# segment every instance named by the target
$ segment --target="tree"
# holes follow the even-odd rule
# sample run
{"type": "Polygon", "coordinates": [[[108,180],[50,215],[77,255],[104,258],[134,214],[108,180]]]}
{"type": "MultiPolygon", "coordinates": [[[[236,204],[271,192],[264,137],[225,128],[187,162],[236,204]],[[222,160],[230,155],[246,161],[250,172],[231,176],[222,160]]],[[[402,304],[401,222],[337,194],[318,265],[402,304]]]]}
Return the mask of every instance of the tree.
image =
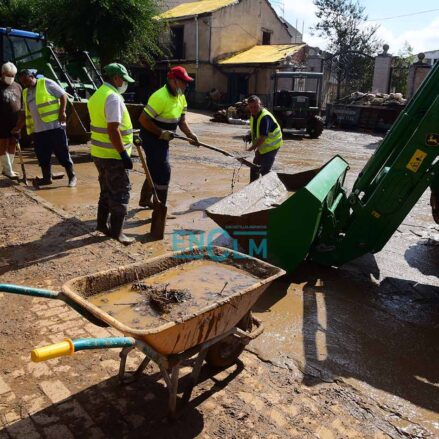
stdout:
{"type": "Polygon", "coordinates": [[[329,42],[326,50],[332,54],[328,59],[337,81],[337,99],[340,98],[342,84],[345,84],[345,92],[367,88],[372,78],[370,71],[372,67],[372,56],[378,49],[380,42],[376,36],[377,26],[368,26],[364,7],[354,0],[314,0],[317,10],[316,15],[319,21],[313,30],[317,35],[325,38],[329,42]]]}
{"type": "Polygon", "coordinates": [[[153,62],[154,57],[161,53],[158,41],[163,24],[154,18],[159,13],[158,0],[3,0],[0,7],[0,20],[4,25],[21,29],[42,31],[47,30],[49,40],[54,42],[56,46],[71,52],[87,50],[99,57],[103,65],[115,60],[128,63],[143,62],[153,62]]]}
{"type": "Polygon", "coordinates": [[[32,30],[35,25],[36,9],[36,3],[28,0],[0,0],[0,27],[10,27],[14,28],[32,30]]]}
{"type": "Polygon", "coordinates": [[[397,56],[393,58],[392,68],[392,72],[391,89],[396,92],[401,92],[405,97],[407,93],[407,78],[409,71],[410,66],[415,62],[416,56],[414,55],[412,46],[406,41],[404,44],[403,48],[399,51],[397,56]]]}

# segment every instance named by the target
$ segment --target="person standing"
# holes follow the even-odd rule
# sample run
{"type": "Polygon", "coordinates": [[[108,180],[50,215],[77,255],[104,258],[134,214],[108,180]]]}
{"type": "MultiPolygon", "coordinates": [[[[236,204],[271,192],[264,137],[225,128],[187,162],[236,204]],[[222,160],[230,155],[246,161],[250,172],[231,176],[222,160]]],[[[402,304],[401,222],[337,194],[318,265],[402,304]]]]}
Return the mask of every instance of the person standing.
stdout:
{"type": "Polygon", "coordinates": [[[279,149],[283,145],[282,132],[280,126],[273,115],[263,106],[259,97],[254,95],[248,98],[248,107],[251,114],[250,123],[250,133],[243,139],[252,143],[248,151],[255,151],[254,163],[260,166],[260,168],[252,167],[250,173],[250,182],[254,181],[260,177],[269,173],[273,165],[279,149]]]}
{"type": "Polygon", "coordinates": [[[23,102],[25,111],[24,116],[20,118],[18,125],[14,128],[13,133],[19,134],[25,123],[28,135],[33,134],[35,152],[43,175],[42,179],[37,178],[35,182],[38,186],[52,184],[51,157],[54,152],[60,164],[65,168],[69,180],[68,187],[76,187],[77,181],[73,167],[73,163],[69,152],[65,126],[66,122],[66,116],[67,94],[64,89],[52,80],[42,77],[37,79],[32,71],[28,69],[21,70],[18,76],[23,89],[23,102]]]}
{"type": "Polygon", "coordinates": [[[126,91],[128,84],[134,82],[123,65],[116,63],[112,63],[104,67],[104,82],[89,99],[88,106],[91,122],[91,154],[99,175],[100,193],[97,215],[97,230],[113,238],[126,245],[133,243],[135,238],[126,236],[123,231],[124,220],[127,214],[131,188],[128,171],[134,168],[130,155],[133,141],[133,132],[131,119],[121,94],[126,91]],[[110,227],[107,226],[110,219],[110,227]]]}
{"type": "MultiPolygon", "coordinates": [[[[162,204],[166,205],[171,174],[171,169],[169,161],[169,142],[173,139],[175,130],[179,127],[188,138],[192,139],[192,144],[198,145],[198,138],[191,130],[186,120],[187,103],[184,93],[189,83],[193,80],[182,66],[175,66],[168,72],[166,84],[151,95],[139,119],[141,127],[140,135],[147,160],[147,164],[159,199],[162,204]]],[[[146,180],[141,191],[141,195],[139,203],[140,207],[152,207],[152,189],[146,180]]]]}
{"type": "Polygon", "coordinates": [[[10,178],[17,178],[16,174],[13,170],[13,164],[15,155],[16,143],[16,138],[11,132],[16,125],[18,121],[22,105],[22,89],[20,85],[14,81],[17,70],[16,66],[12,62],[7,62],[1,66],[0,95],[0,160],[3,174],[10,178]]]}

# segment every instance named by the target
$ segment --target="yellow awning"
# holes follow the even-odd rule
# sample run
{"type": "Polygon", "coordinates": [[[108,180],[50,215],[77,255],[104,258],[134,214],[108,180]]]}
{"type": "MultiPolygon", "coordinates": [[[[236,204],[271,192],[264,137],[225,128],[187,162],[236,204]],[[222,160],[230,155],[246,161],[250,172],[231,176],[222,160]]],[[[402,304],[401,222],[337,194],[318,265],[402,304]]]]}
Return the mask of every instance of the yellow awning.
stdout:
{"type": "Polygon", "coordinates": [[[238,0],[200,0],[193,2],[189,3],[181,4],[169,10],[164,12],[157,16],[158,19],[168,19],[179,18],[213,12],[222,8],[238,2],[238,0]]]}
{"type": "Polygon", "coordinates": [[[290,44],[288,45],[258,45],[237,54],[229,58],[219,61],[219,65],[238,64],[261,64],[265,63],[269,64],[278,62],[289,55],[293,55],[306,45],[304,44],[290,44]]]}

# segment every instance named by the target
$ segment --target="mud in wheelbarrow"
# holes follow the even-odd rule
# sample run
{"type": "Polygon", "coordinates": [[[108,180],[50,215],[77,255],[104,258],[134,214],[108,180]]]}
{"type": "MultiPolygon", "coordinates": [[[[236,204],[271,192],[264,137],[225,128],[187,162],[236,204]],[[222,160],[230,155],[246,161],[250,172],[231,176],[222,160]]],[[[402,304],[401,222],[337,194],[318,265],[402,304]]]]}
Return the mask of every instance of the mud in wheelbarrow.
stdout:
{"type": "Polygon", "coordinates": [[[219,247],[208,247],[169,254],[138,263],[73,279],[64,284],[60,293],[5,284],[0,285],[0,291],[35,296],[61,299],[94,323],[105,324],[118,330],[125,336],[112,338],[66,340],[57,344],[35,349],[32,353],[32,361],[42,361],[87,349],[122,348],[119,376],[123,382],[138,378],[152,359],[158,366],[169,390],[169,408],[171,414],[175,414],[180,367],[190,364],[193,368],[189,385],[183,396],[183,400],[188,401],[204,361],[215,367],[227,367],[235,362],[247,343],[262,333],[263,328],[260,322],[251,316],[251,309],[260,296],[273,281],[285,273],[282,269],[235,251],[219,247]],[[164,282],[188,288],[190,297],[182,307],[177,303],[174,309],[163,314],[153,310],[141,291],[131,289],[132,285],[162,286],[164,282]],[[137,369],[127,377],[125,370],[127,355],[136,347],[146,356],[137,369]]]}
{"type": "Polygon", "coordinates": [[[325,221],[325,233],[335,233],[336,224],[331,224],[334,212],[347,200],[343,186],[348,165],[341,157],[336,156],[320,168],[310,170],[294,174],[271,172],[211,206],[206,211],[207,215],[228,233],[239,245],[243,252],[255,257],[266,258],[276,265],[290,272],[306,257],[322,230],[321,226],[325,221]]]}

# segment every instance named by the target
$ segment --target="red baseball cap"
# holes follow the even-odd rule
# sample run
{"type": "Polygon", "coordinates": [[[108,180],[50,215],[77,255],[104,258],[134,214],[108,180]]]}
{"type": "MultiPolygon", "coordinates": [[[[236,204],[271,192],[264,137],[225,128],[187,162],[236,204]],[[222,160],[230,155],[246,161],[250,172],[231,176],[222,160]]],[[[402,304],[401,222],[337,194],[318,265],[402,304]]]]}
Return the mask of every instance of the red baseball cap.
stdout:
{"type": "Polygon", "coordinates": [[[168,73],[167,77],[170,79],[178,79],[182,80],[186,82],[191,82],[195,79],[191,77],[190,77],[187,72],[185,68],[181,66],[174,66],[176,67],[172,67],[168,73]]]}

